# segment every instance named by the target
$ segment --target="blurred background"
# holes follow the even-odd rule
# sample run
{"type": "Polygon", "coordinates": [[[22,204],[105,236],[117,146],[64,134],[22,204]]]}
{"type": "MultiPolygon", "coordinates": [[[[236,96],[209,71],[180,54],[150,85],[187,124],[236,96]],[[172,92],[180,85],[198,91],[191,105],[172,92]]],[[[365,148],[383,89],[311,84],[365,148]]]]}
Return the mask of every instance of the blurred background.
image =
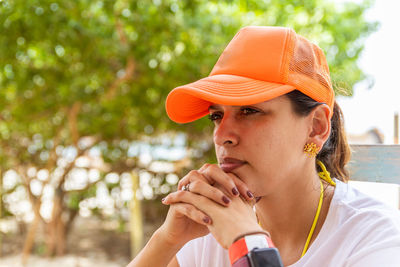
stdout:
{"type": "MultiPolygon", "coordinates": [[[[316,43],[325,51],[338,100],[343,109],[350,142],[365,144],[398,144],[398,115],[400,108],[400,89],[397,83],[400,41],[397,33],[400,19],[395,12],[400,8],[397,0],[363,1],[321,0],[294,1],[282,0],[237,0],[223,1],[175,0],[97,0],[53,1],[41,0],[0,0],[0,266],[125,266],[142,247],[155,229],[163,222],[168,209],[159,202],[163,196],[176,189],[177,181],[190,170],[208,162],[215,162],[212,140],[212,127],[206,118],[184,126],[172,123],[165,114],[164,103],[168,92],[176,86],[194,81],[208,75],[220,54],[239,28],[249,25],[274,25],[291,27],[316,43]]],[[[399,204],[399,189],[397,185],[373,184],[354,182],[355,186],[397,208],[399,204]]]]}

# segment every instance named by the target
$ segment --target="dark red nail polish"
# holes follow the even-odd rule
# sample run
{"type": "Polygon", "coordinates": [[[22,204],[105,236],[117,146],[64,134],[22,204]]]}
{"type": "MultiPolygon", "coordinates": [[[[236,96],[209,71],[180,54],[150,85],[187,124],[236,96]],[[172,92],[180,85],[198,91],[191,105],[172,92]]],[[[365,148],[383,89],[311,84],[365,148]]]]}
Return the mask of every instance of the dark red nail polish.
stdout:
{"type": "Polygon", "coordinates": [[[253,198],[255,196],[249,191],[247,191],[247,195],[249,198],[253,198]]]}
{"type": "Polygon", "coordinates": [[[256,197],[256,199],[255,197],[256,203],[260,201],[261,199],[261,197],[256,197]]]}
{"type": "Polygon", "coordinates": [[[162,198],[162,200],[160,201],[164,202],[166,198],[162,198]]]}
{"type": "Polygon", "coordinates": [[[239,195],[239,192],[237,188],[235,186],[232,190],[232,192],[235,196],[239,195]]]}
{"type": "Polygon", "coordinates": [[[229,204],[230,202],[230,200],[225,196],[223,196],[222,199],[225,204],[229,204]]]}
{"type": "Polygon", "coordinates": [[[210,222],[209,216],[208,218],[207,216],[203,218],[203,221],[207,224],[211,223],[210,222]]]}

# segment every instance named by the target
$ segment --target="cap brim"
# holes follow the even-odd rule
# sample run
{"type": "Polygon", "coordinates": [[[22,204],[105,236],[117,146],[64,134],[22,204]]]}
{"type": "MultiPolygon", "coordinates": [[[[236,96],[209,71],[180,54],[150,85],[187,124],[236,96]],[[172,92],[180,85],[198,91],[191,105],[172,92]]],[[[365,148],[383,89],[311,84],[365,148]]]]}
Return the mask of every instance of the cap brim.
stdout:
{"type": "Polygon", "coordinates": [[[171,91],[168,96],[166,102],[166,110],[170,119],[178,123],[187,123],[198,119],[208,114],[208,109],[211,104],[232,105],[248,105],[258,103],[272,99],[294,90],[294,86],[257,80],[245,77],[232,75],[213,75],[189,84],[178,87],[171,91]]]}

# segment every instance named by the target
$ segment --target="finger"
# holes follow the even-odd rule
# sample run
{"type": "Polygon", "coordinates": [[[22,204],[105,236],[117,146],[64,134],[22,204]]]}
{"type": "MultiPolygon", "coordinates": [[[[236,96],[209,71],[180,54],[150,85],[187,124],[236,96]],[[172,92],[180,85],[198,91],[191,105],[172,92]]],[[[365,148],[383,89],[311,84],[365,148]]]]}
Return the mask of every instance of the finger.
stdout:
{"type": "Polygon", "coordinates": [[[206,168],[208,168],[210,164],[208,163],[204,164],[198,171],[202,171],[206,168]]]}
{"type": "Polygon", "coordinates": [[[201,180],[207,182],[207,183],[212,185],[213,183],[207,180],[207,178],[201,174],[196,170],[191,170],[188,174],[181,179],[178,184],[178,190],[181,190],[183,186],[193,182],[197,180],[201,180]]]}
{"type": "Polygon", "coordinates": [[[162,203],[166,205],[174,204],[182,202],[184,202],[183,196],[184,196],[187,194],[193,194],[188,191],[179,190],[179,191],[172,192],[167,195],[167,196],[162,199],[162,203]]]}
{"type": "Polygon", "coordinates": [[[231,200],[217,188],[210,185],[202,181],[197,180],[190,184],[190,191],[182,191],[182,190],[170,193],[166,197],[162,199],[162,203],[167,205],[182,202],[186,202],[188,194],[195,195],[200,195],[209,199],[219,204],[224,206],[228,206],[231,202],[231,200]]]}
{"type": "Polygon", "coordinates": [[[247,201],[255,199],[253,194],[249,189],[245,183],[234,174],[232,173],[228,173],[227,175],[233,180],[238,189],[238,190],[242,196],[244,196],[247,201]]]}
{"type": "Polygon", "coordinates": [[[214,214],[218,214],[221,212],[220,208],[224,209],[227,208],[220,205],[211,200],[206,197],[187,191],[178,191],[171,193],[163,200],[163,204],[170,204],[183,203],[190,204],[199,210],[206,214],[212,219],[214,214]]]}
{"type": "Polygon", "coordinates": [[[189,190],[190,192],[204,196],[224,206],[228,206],[231,201],[227,195],[225,194],[219,189],[218,188],[208,184],[208,183],[201,180],[196,180],[192,182],[191,182],[189,186],[189,190]]]}
{"type": "Polygon", "coordinates": [[[197,209],[197,208],[190,204],[184,203],[176,203],[178,204],[173,204],[173,206],[176,210],[178,212],[184,215],[194,221],[200,224],[207,226],[212,224],[211,218],[203,212],[197,209]]]}
{"type": "Polygon", "coordinates": [[[219,167],[217,165],[213,164],[206,164],[207,166],[200,171],[199,169],[199,172],[209,180],[212,180],[221,185],[230,195],[235,196],[239,196],[239,191],[233,179],[219,167]]]}
{"type": "Polygon", "coordinates": [[[225,190],[230,193],[227,194],[237,196],[240,194],[248,201],[253,200],[254,196],[252,192],[248,188],[246,184],[235,175],[232,173],[227,173],[223,172],[221,168],[214,164],[204,164],[198,171],[194,170],[190,171],[184,178],[182,178],[178,184],[178,190],[181,190],[183,186],[193,182],[196,180],[201,180],[207,182],[211,185],[214,185],[216,182],[221,184],[225,190]],[[229,178],[233,180],[234,185],[230,191],[231,184],[233,183],[229,183],[229,178]],[[215,171],[216,175],[210,175],[210,173],[214,173],[215,171]]]}
{"type": "Polygon", "coordinates": [[[189,187],[189,191],[198,194],[202,195],[222,205],[227,206],[231,201],[228,196],[219,189],[210,185],[208,180],[201,174],[197,171],[192,171],[183,178],[178,186],[178,189],[181,190],[184,184],[189,187]]]}
{"type": "MultiPolygon", "coordinates": [[[[226,173],[221,170],[222,172],[226,174],[232,179],[238,190],[241,195],[245,197],[246,200],[252,200],[254,197],[253,193],[252,193],[244,182],[238,178],[235,174],[231,173],[226,173]]],[[[204,164],[199,170],[200,173],[211,166],[211,164],[204,164]]],[[[207,180],[213,180],[212,178],[210,179],[210,178],[207,180]]],[[[220,169],[217,165],[213,165],[219,168],[220,169]]]]}

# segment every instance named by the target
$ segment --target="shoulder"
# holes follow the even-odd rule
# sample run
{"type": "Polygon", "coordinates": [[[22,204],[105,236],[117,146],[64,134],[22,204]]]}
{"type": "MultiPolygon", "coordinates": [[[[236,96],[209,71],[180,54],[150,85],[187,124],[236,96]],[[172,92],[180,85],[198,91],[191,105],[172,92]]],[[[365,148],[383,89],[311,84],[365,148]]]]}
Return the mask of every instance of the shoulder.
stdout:
{"type": "Polygon", "coordinates": [[[208,234],[206,236],[194,239],[185,244],[180,251],[176,255],[180,267],[193,266],[199,267],[202,266],[213,267],[217,267],[230,266],[228,251],[221,247],[212,235],[208,234]]]}
{"type": "Polygon", "coordinates": [[[357,189],[346,183],[336,180],[337,184],[331,204],[332,211],[337,215],[341,223],[346,223],[347,221],[356,219],[359,220],[364,219],[358,223],[366,224],[383,223],[392,225],[400,231],[400,211],[395,209],[376,199],[359,191],[357,189]]]}
{"type": "Polygon", "coordinates": [[[375,244],[378,240],[382,245],[385,241],[387,245],[396,245],[400,246],[400,211],[393,208],[376,199],[361,192],[350,185],[337,180],[337,185],[334,196],[332,200],[329,213],[331,222],[328,222],[334,229],[349,238],[356,244],[364,246],[368,244],[375,244]]]}
{"type": "Polygon", "coordinates": [[[365,267],[374,266],[400,266],[400,212],[397,210],[365,194],[348,184],[336,180],[337,185],[332,199],[326,219],[322,228],[315,241],[311,245],[305,256],[298,261],[294,266],[361,266],[365,267]],[[377,264],[379,262],[385,264],[377,264]]]}
{"type": "Polygon", "coordinates": [[[343,246],[347,247],[346,252],[349,253],[346,259],[346,266],[389,266],[400,266],[400,211],[389,206],[374,198],[362,193],[350,185],[338,182],[338,196],[335,201],[338,217],[338,222],[337,229],[343,229],[341,236],[344,240],[343,246]]]}

